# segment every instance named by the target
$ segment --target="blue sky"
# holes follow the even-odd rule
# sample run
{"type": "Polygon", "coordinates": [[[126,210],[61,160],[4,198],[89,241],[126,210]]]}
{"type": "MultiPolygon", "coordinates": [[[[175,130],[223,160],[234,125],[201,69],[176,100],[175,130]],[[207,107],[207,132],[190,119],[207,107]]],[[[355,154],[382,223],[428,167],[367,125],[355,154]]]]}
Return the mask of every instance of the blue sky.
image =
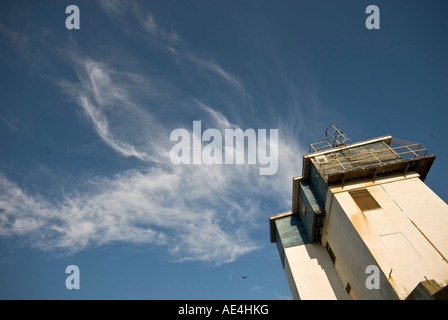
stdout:
{"type": "Polygon", "coordinates": [[[448,82],[447,3],[442,1],[254,1],[0,1],[0,299],[291,299],[291,295],[275,246],[269,243],[268,216],[291,209],[291,177],[301,174],[301,159],[311,143],[324,138],[324,131],[332,123],[339,125],[354,142],[388,134],[400,139],[419,142],[438,156],[425,182],[444,200],[448,200],[446,183],[448,82]],[[192,131],[193,121],[200,121],[205,128],[278,129],[279,166],[276,175],[259,176],[258,165],[173,165],[170,161],[170,133],[179,127],[192,131]],[[81,290],[65,289],[65,267],[74,264],[80,268],[81,290]],[[365,8],[372,3],[380,8],[380,30],[367,30],[365,8]],[[80,11],[80,30],[65,29],[67,5],[76,4],[80,11]]]}

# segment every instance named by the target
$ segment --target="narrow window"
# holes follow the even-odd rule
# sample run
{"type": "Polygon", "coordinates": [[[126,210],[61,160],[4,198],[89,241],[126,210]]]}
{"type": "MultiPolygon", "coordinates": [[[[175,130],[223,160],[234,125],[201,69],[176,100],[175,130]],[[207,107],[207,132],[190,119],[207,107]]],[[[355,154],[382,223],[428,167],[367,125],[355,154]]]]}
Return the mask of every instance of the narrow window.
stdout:
{"type": "Polygon", "coordinates": [[[350,285],[351,284],[347,283],[346,290],[346,291],[351,299],[354,300],[356,300],[356,296],[354,295],[353,290],[350,285]]]}
{"type": "Polygon", "coordinates": [[[350,294],[351,288],[350,284],[348,283],[347,282],[346,291],[349,295],[350,294]]]}
{"type": "Polygon", "coordinates": [[[380,206],[367,189],[360,189],[362,190],[349,191],[349,193],[355,202],[362,211],[374,210],[375,209],[381,208],[380,206]]]}
{"type": "Polygon", "coordinates": [[[326,249],[329,255],[331,260],[333,263],[334,265],[335,263],[336,258],[335,256],[328,242],[327,241],[326,248],[326,249]]]}

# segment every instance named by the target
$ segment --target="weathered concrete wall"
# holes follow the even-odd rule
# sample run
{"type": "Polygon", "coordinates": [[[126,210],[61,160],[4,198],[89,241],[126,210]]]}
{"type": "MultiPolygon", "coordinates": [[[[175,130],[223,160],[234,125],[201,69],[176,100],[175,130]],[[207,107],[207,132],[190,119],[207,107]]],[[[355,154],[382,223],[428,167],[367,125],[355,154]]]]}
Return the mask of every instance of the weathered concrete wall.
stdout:
{"type": "Polygon", "coordinates": [[[287,248],[285,250],[285,272],[294,298],[304,300],[343,300],[349,298],[341,282],[327,253],[320,243],[311,243],[303,245],[287,248]]]}
{"type": "Polygon", "coordinates": [[[398,298],[384,274],[380,272],[379,279],[380,290],[374,289],[368,289],[365,284],[367,279],[370,274],[366,273],[366,268],[371,265],[377,266],[377,263],[368,247],[369,243],[364,243],[366,237],[361,237],[357,230],[362,233],[369,232],[364,227],[362,223],[358,223],[359,215],[354,216],[353,214],[347,215],[347,212],[351,213],[352,211],[359,210],[352,200],[346,199],[347,194],[351,198],[345,190],[344,192],[333,195],[330,191],[327,203],[327,214],[322,241],[324,245],[329,244],[336,258],[335,263],[335,268],[345,288],[349,282],[356,298],[365,300],[369,299],[380,300],[384,299],[391,300],[398,298]]]}
{"type": "Polygon", "coordinates": [[[413,178],[383,185],[384,189],[400,209],[420,230],[424,235],[437,249],[447,260],[448,258],[448,205],[424,183],[419,178],[413,178]]]}
{"type": "Polygon", "coordinates": [[[394,296],[389,292],[388,284],[400,299],[405,299],[421,280],[434,279],[443,286],[448,283],[448,263],[443,259],[448,250],[448,206],[421,181],[417,175],[408,175],[407,177],[399,176],[348,185],[344,187],[330,188],[327,201],[327,218],[323,243],[328,240],[336,256],[336,269],[343,283],[350,282],[356,296],[361,299],[390,299],[394,296]],[[347,191],[366,188],[382,208],[362,212],[347,191]],[[366,274],[361,272],[370,264],[377,264],[382,271],[381,290],[368,290],[359,286],[366,278],[366,274]]]}

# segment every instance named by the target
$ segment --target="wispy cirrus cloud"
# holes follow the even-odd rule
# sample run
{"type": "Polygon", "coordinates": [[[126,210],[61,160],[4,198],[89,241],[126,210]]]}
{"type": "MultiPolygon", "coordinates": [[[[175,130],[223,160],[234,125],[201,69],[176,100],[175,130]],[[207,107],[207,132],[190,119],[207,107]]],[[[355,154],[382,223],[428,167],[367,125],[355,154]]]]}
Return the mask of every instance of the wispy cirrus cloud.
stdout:
{"type": "Polygon", "coordinates": [[[154,170],[145,174],[134,172],[127,172],[113,179],[101,178],[94,182],[97,190],[93,193],[66,196],[61,203],[52,203],[37,196],[29,195],[3,175],[0,175],[0,206],[2,210],[0,217],[0,236],[24,236],[32,246],[45,250],[74,253],[90,246],[97,246],[119,241],[160,245],[165,245],[176,260],[196,260],[219,263],[229,262],[242,254],[249,252],[257,247],[243,232],[227,232],[219,225],[223,223],[214,209],[205,209],[200,205],[195,205],[199,192],[187,192],[191,199],[179,199],[178,194],[189,188],[197,188],[197,181],[183,185],[179,185],[176,174],[154,170]]]}
{"type": "Polygon", "coordinates": [[[114,0],[99,0],[98,2],[101,7],[110,14],[117,16],[122,15],[123,13],[131,3],[130,1],[114,0]]]}
{"type": "Polygon", "coordinates": [[[20,56],[25,59],[29,60],[32,54],[29,35],[19,32],[11,28],[4,24],[5,23],[0,22],[0,35],[4,36],[6,44],[11,45],[20,56]]]}
{"type": "Polygon", "coordinates": [[[209,58],[204,57],[199,55],[192,52],[186,52],[185,57],[198,66],[203,69],[213,74],[218,77],[226,83],[235,88],[239,90],[242,94],[247,94],[246,90],[241,82],[236,76],[229,72],[225,70],[216,62],[209,58]]]}
{"type": "Polygon", "coordinates": [[[140,84],[144,78],[131,72],[123,72],[118,74],[104,63],[97,62],[91,59],[73,55],[72,63],[79,82],[70,82],[66,80],[59,80],[55,83],[72,97],[83,110],[90,120],[96,132],[103,141],[118,153],[126,157],[135,157],[144,161],[157,161],[157,159],[141,149],[149,149],[148,145],[153,144],[157,139],[153,135],[149,135],[145,130],[148,125],[157,130],[158,125],[152,118],[150,114],[142,109],[134,102],[128,89],[134,85],[133,94],[138,93],[140,84]],[[133,81],[138,79],[138,83],[133,81]],[[112,125],[114,129],[110,130],[112,125]]]}
{"type": "MultiPolygon", "coordinates": [[[[115,69],[104,64],[76,56],[72,63],[78,78],[76,82],[62,81],[56,82],[66,93],[72,97],[87,116],[99,137],[121,156],[133,156],[149,164],[144,173],[133,170],[126,171],[115,177],[92,177],[89,182],[91,192],[64,195],[64,200],[55,203],[35,195],[28,194],[4,175],[0,175],[0,235],[5,236],[21,235],[33,246],[45,250],[74,253],[92,246],[96,246],[118,241],[159,245],[165,245],[176,260],[195,260],[219,263],[232,261],[241,255],[256,249],[258,245],[249,238],[247,226],[238,225],[256,212],[257,202],[250,201],[242,204],[234,197],[239,192],[233,188],[235,184],[250,186],[250,176],[256,176],[256,171],[249,167],[175,166],[169,163],[168,150],[163,150],[156,143],[170,140],[167,128],[160,130],[160,126],[151,126],[157,121],[151,112],[135,104],[129,97],[138,95],[139,87],[130,85],[129,78],[122,75],[133,73],[115,69]],[[133,134],[135,121],[140,123],[140,134],[148,143],[139,145],[139,152],[133,147],[141,141],[133,134]],[[240,182],[234,181],[239,176],[240,182]]],[[[203,105],[211,115],[211,122],[220,127],[227,124],[234,127],[221,113],[203,105]]],[[[134,76],[143,80],[143,75],[134,76]]]]}
{"type": "Polygon", "coordinates": [[[178,87],[172,76],[166,75],[163,88],[155,73],[146,72],[156,67],[131,55],[125,57],[138,67],[131,67],[105,55],[92,56],[72,48],[58,53],[64,56],[66,65],[72,67],[75,77],[71,79],[60,77],[53,81],[81,110],[99,138],[121,157],[135,157],[143,162],[139,170],[131,168],[113,176],[94,176],[84,177],[88,189],[64,195],[61,200],[47,199],[32,193],[0,173],[0,235],[5,237],[20,236],[33,246],[44,250],[74,253],[87,248],[121,241],[149,245],[165,246],[176,261],[193,260],[220,264],[232,261],[261,246],[250,237],[251,232],[265,227],[266,219],[271,212],[264,212],[267,203],[280,208],[290,206],[291,178],[298,170],[298,155],[302,151],[289,130],[281,130],[278,144],[271,146],[273,150],[279,150],[279,170],[275,176],[259,176],[257,165],[173,165],[168,156],[172,145],[169,140],[170,132],[180,124],[185,124],[186,128],[196,119],[206,119],[209,126],[220,129],[244,127],[242,123],[229,120],[227,114],[233,105],[238,105],[242,94],[249,95],[240,77],[229,71],[208,55],[199,55],[185,43],[177,32],[163,26],[152,13],[141,11],[135,2],[100,1],[101,8],[113,16],[134,15],[147,36],[156,38],[162,45],[157,48],[176,58],[170,61],[186,71],[193,79],[213,77],[219,80],[216,86],[210,85],[210,90],[220,91],[223,83],[231,89],[228,98],[229,106],[222,106],[219,110],[205,98],[178,87]],[[191,108],[187,121],[181,113],[186,105],[191,108]]]}
{"type": "Polygon", "coordinates": [[[241,81],[237,76],[224,68],[216,61],[204,53],[200,53],[192,48],[186,42],[182,40],[181,36],[175,31],[161,23],[153,13],[144,10],[138,2],[131,2],[118,0],[110,3],[107,1],[99,1],[100,5],[107,13],[120,17],[123,23],[126,23],[124,17],[130,14],[139,23],[141,27],[151,39],[156,41],[162,48],[172,55],[175,59],[180,60],[183,67],[191,63],[193,69],[200,73],[205,78],[212,76],[216,77],[224,83],[233,88],[238,90],[243,95],[249,95],[241,81]]]}

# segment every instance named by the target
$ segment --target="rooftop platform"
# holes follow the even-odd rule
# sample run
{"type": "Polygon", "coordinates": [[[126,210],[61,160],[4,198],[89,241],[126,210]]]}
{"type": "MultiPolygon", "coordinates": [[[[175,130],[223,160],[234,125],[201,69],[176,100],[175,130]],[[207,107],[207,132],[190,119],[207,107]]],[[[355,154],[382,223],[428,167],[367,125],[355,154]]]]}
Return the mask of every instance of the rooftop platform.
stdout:
{"type": "Polygon", "coordinates": [[[435,155],[428,155],[427,149],[420,144],[416,143],[408,143],[394,139],[389,135],[347,145],[340,145],[336,147],[331,147],[308,154],[304,156],[303,167],[303,175],[304,179],[308,179],[311,170],[309,165],[313,165],[328,185],[341,184],[351,180],[370,178],[374,179],[378,176],[389,174],[398,173],[417,172],[422,180],[425,179],[435,159],[435,155]]]}

